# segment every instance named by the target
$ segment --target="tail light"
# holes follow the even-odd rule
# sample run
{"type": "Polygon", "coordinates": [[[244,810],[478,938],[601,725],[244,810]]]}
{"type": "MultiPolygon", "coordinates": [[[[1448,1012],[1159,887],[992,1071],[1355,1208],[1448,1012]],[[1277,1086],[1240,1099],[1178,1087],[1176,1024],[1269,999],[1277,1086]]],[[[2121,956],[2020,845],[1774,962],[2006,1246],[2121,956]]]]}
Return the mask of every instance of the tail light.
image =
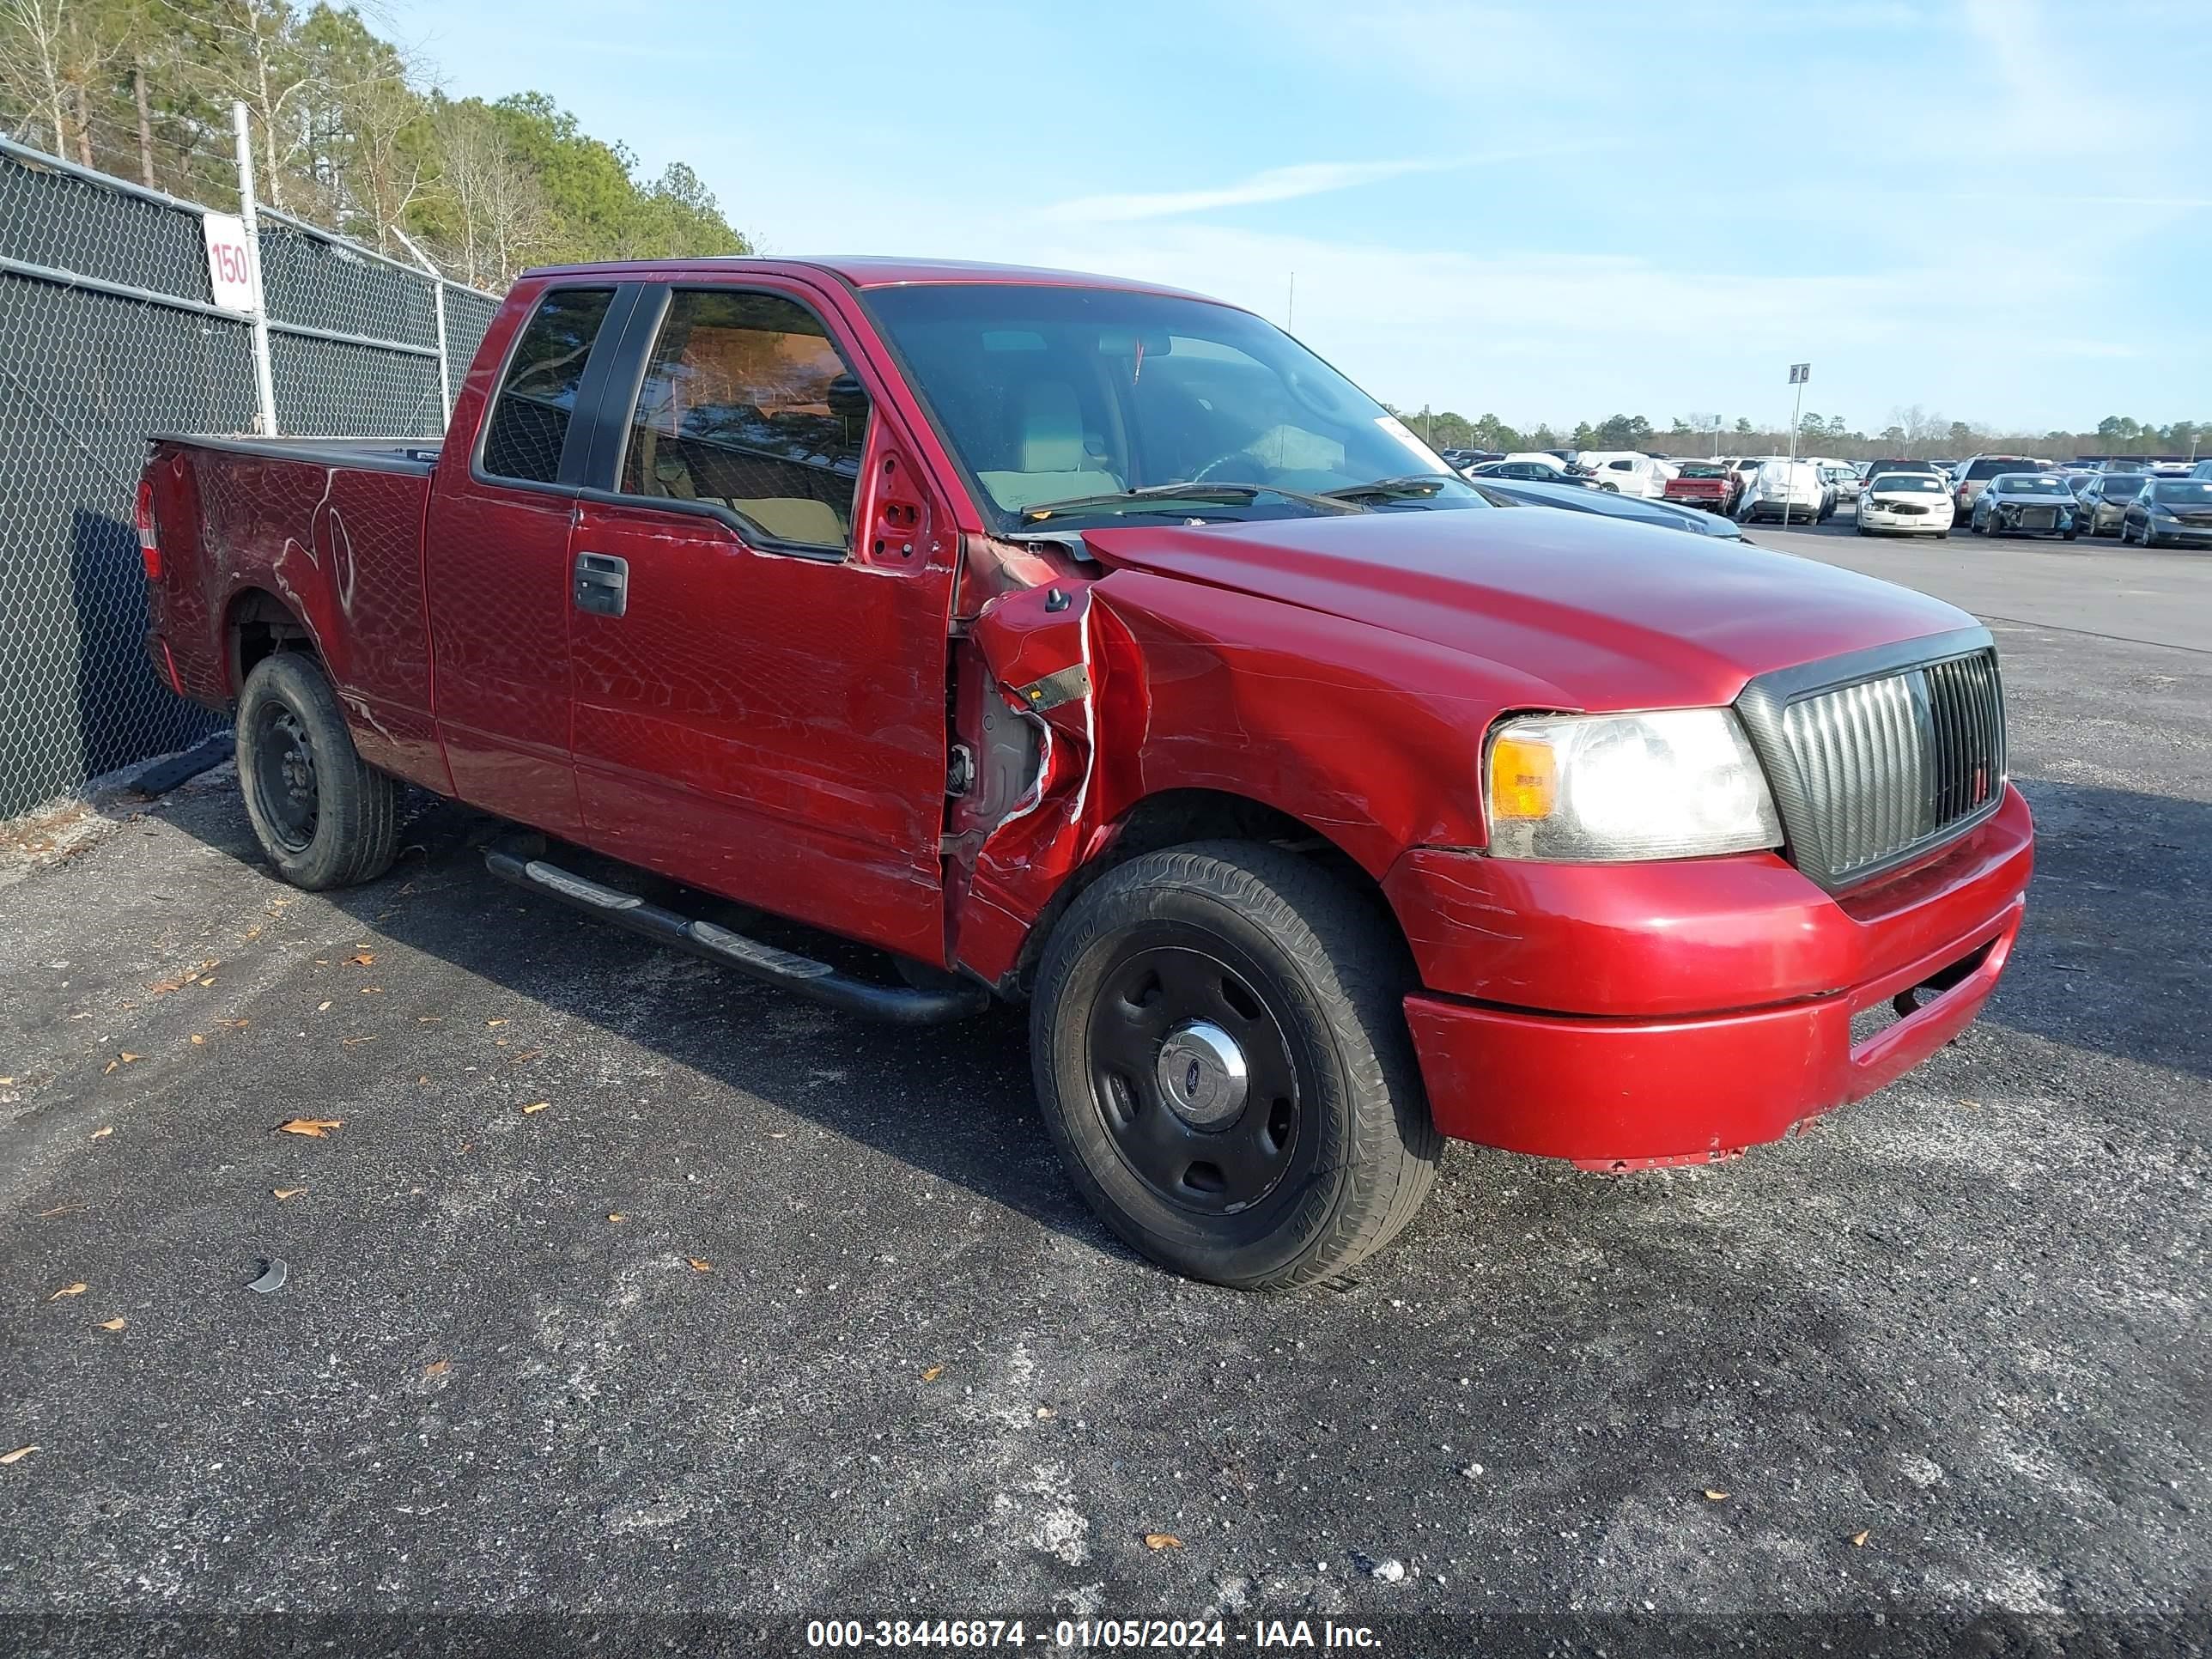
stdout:
{"type": "Polygon", "coordinates": [[[163,573],[155,518],[153,489],[150,479],[141,477],[137,494],[136,514],[137,532],[147,578],[149,583],[159,582],[163,573]]]}

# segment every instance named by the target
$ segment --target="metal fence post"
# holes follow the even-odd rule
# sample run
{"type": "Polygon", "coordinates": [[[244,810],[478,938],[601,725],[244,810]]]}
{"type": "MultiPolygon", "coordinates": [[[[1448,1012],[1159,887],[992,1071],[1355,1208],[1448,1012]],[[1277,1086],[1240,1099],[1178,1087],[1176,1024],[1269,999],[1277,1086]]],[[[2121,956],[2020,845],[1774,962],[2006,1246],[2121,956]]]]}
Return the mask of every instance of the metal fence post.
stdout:
{"type": "Polygon", "coordinates": [[[259,428],[264,435],[277,435],[265,288],[263,282],[248,111],[244,100],[234,100],[234,116],[241,217],[253,290],[254,306],[251,319],[259,428]]]}
{"type": "Polygon", "coordinates": [[[432,289],[439,368],[440,391],[444,425],[449,425],[452,410],[450,362],[447,337],[445,296],[446,282],[441,270],[406,233],[395,225],[392,233],[410,251],[429,275],[432,289]]]}

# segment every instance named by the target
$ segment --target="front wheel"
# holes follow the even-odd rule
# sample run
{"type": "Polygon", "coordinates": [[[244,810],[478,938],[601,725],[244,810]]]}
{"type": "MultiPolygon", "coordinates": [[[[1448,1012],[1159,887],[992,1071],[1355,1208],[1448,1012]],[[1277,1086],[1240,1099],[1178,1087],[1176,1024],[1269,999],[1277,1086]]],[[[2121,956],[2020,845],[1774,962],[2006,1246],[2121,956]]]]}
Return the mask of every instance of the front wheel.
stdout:
{"type": "Polygon", "coordinates": [[[1412,975],[1405,947],[1384,915],[1350,887],[1301,856],[1255,843],[1217,841],[1146,854],[1110,871],[1081,895],[1054,932],[1042,962],[1031,1012],[1033,1066],[1046,1124],[1077,1188],[1115,1234],[1152,1259],[1191,1277],[1253,1291],[1291,1288],[1349,1268],[1389,1242],[1411,1220],[1433,1182],[1441,1141],[1427,1108],[1401,1002],[1412,975]]]}
{"type": "Polygon", "coordinates": [[[306,890],[318,890],[372,880],[390,867],[398,849],[398,785],[362,761],[347,730],[329,680],[313,659],[291,652],[264,657],[248,675],[240,697],[236,720],[236,762],[248,817],[261,847],[284,880],[306,890]]]}

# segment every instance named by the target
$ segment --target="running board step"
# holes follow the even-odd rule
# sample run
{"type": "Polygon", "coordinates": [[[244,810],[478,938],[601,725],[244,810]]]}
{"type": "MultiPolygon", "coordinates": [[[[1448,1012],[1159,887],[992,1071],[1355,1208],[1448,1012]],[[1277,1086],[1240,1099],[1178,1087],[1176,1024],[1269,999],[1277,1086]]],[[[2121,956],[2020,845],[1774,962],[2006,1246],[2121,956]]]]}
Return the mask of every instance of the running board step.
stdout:
{"type": "Polygon", "coordinates": [[[912,1025],[939,1024],[979,1013],[988,1006],[990,994],[980,985],[950,982],[941,988],[887,987],[849,976],[825,963],[744,936],[701,919],[691,918],[577,875],[518,848],[494,845],[484,851],[489,872],[511,884],[544,895],[624,929],[788,990],[828,1006],[895,1024],[912,1025]]]}

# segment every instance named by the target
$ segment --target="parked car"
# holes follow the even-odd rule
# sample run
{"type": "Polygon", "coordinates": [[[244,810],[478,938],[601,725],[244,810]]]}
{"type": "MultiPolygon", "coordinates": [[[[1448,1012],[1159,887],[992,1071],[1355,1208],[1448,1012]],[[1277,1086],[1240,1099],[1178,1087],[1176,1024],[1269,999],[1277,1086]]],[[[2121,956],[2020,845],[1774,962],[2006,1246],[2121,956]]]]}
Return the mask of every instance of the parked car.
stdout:
{"type": "Polygon", "coordinates": [[[1668,502],[1728,515],[1732,510],[1741,487],[1735,472],[1723,462],[1687,460],[1675,464],[1677,476],[1663,483],[1662,500],[1668,502]]]}
{"type": "Polygon", "coordinates": [[[2153,478],[2125,507],[2119,534],[2122,543],[2134,542],[2148,548],[2162,545],[2212,546],[2212,480],[2191,477],[2177,479],[2153,478]]]}
{"type": "Polygon", "coordinates": [[[1971,518],[1971,528],[1982,536],[2057,535],[2069,542],[2076,538],[2076,502],[2062,477],[2045,472],[2006,472],[1990,477],[1976,497],[1971,518]]]}
{"type": "Polygon", "coordinates": [[[1483,463],[1467,470],[1469,477],[1515,479],[1582,486],[1589,483],[1588,474],[1547,453],[1510,454],[1501,460],[1483,463]]]}
{"type": "Polygon", "coordinates": [[[1463,471],[1469,467],[1486,462],[1504,459],[1504,453],[1476,449],[1458,448],[1455,449],[1442,449],[1437,452],[1454,469],[1463,471]]]}
{"type": "Polygon", "coordinates": [[[1664,528],[1741,541],[1742,531],[1734,520],[1708,511],[1665,501],[1656,501],[1579,485],[1489,478],[1478,481],[1479,489],[1498,501],[1559,507],[1664,528]]]}
{"type": "Polygon", "coordinates": [[[1856,503],[1860,497],[1863,488],[1863,480],[1855,467],[1846,463],[1834,463],[1823,467],[1822,471],[1832,491],[1834,502],[1831,507],[1856,503]]]}
{"type": "Polygon", "coordinates": [[[1976,455],[1960,465],[1952,474],[1954,506],[1960,519],[1971,519],[1976,500],[1991,479],[2006,473],[2041,473],[2043,465],[2033,458],[1997,455],[1976,455]]]}
{"type": "Polygon", "coordinates": [[[2212,459],[2194,463],[2189,476],[2193,479],[2204,480],[2212,479],[2212,459]]]}
{"type": "Polygon", "coordinates": [[[1919,473],[1935,477],[1942,482],[1948,493],[1949,486],[1949,476],[1938,463],[1930,460],[1895,458],[1878,459],[1864,464],[1862,478],[1870,478],[1885,474],[1919,473]]]}
{"type": "Polygon", "coordinates": [[[1735,514],[1739,522],[1747,524],[1770,519],[1808,525],[1823,520],[1832,512],[1832,493],[1817,467],[1808,462],[1792,462],[1785,459],[1761,460],[1746,484],[1735,514]]]}
{"type": "Polygon", "coordinates": [[[1662,499],[1671,465],[1638,452],[1577,452],[1575,463],[1589,472],[1598,489],[1652,500],[1662,499]]]}
{"type": "Polygon", "coordinates": [[[309,890],[375,880],[398,855],[404,784],[517,825],[487,851],[491,872],[528,892],[848,1012],[921,1025],[1025,1002],[1043,1120],[1075,1186],[1122,1239],[1178,1271],[1249,1289],[1324,1281],[1382,1247],[1418,1211],[1448,1135],[1608,1170],[1709,1162],[1886,1085],[1962,1031],[1994,990],[2017,936],[2033,851],[2029,810],[2009,781],[1994,640],[1955,607],[1845,570],[1740,545],[1698,547],[1583,514],[1498,507],[1358,390],[1258,315],[1126,281],[896,260],[744,258],[572,266],[525,273],[488,329],[441,442],[168,436],[154,441],[137,499],[153,664],[167,686],[231,715],[247,820],[278,875],[309,890]],[[632,890],[631,867],[847,939],[842,966],[632,890]],[[1854,1017],[1896,1005],[1901,1017],[1860,1036],[1854,1017]],[[577,870],[568,845],[617,862],[607,874],[577,870]]]}
{"type": "Polygon", "coordinates": [[[1954,510],[1943,481],[1930,471],[1881,472],[1869,477],[1857,504],[1856,530],[1862,535],[1929,535],[1939,539],[1947,538],[1954,522],[1954,510]]]}
{"type": "Polygon", "coordinates": [[[2084,486],[2076,491],[2075,526],[2077,532],[2093,537],[2119,536],[2125,508],[2142,490],[2148,480],[2140,474],[2112,473],[2090,475],[2084,486]]]}

